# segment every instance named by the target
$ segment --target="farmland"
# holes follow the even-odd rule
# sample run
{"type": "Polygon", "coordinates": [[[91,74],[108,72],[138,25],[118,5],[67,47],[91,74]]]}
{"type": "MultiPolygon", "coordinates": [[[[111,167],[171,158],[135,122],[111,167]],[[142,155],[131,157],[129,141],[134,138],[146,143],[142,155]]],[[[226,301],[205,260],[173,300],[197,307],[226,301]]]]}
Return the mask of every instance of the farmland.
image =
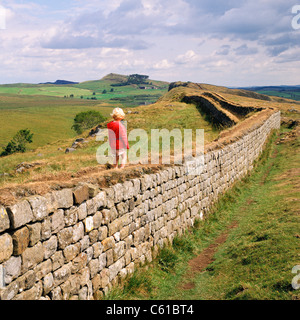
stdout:
{"type": "Polygon", "coordinates": [[[300,86],[268,86],[264,87],[259,87],[243,88],[250,91],[258,92],[256,93],[272,96],[278,97],[286,99],[291,99],[296,101],[300,101],[300,86]]]}
{"type": "Polygon", "coordinates": [[[110,86],[127,78],[119,75],[109,75],[101,80],[89,81],[77,84],[59,86],[50,84],[22,84],[0,85],[0,108],[1,112],[0,123],[0,148],[4,147],[14,134],[20,129],[27,128],[31,130],[34,134],[34,141],[30,148],[34,149],[55,141],[75,137],[75,133],[71,128],[73,120],[77,113],[89,110],[94,110],[99,111],[107,118],[114,107],[133,107],[153,103],[163,94],[167,91],[167,83],[154,81],[153,82],[157,89],[143,90],[136,85],[131,85],[119,87],[112,87],[110,86]]]}

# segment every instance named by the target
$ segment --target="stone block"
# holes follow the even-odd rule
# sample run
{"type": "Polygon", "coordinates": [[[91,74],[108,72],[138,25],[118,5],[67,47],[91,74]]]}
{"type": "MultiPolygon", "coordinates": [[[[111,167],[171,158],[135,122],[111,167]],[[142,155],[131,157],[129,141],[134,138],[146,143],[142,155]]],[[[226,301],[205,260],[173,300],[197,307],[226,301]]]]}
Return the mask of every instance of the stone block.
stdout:
{"type": "Polygon", "coordinates": [[[97,238],[101,241],[103,241],[106,237],[107,239],[108,234],[108,230],[106,226],[103,226],[98,229],[99,231],[99,238],[97,238]]]}
{"type": "Polygon", "coordinates": [[[125,181],[123,184],[124,192],[123,196],[125,201],[126,200],[127,200],[132,198],[134,194],[134,189],[133,182],[131,181],[125,181]]]}
{"type": "Polygon", "coordinates": [[[50,206],[51,206],[53,211],[57,209],[65,209],[69,208],[73,206],[73,193],[71,189],[65,189],[58,191],[54,191],[50,193],[45,196],[50,202],[50,206]]]}
{"type": "Polygon", "coordinates": [[[8,234],[4,234],[0,236],[0,249],[1,247],[0,254],[0,263],[4,262],[10,258],[12,256],[13,252],[13,244],[12,237],[8,234]]]}
{"type": "Polygon", "coordinates": [[[102,281],[100,287],[103,289],[108,286],[109,282],[109,269],[104,269],[100,272],[100,276],[102,281]]]}
{"type": "Polygon", "coordinates": [[[73,229],[71,226],[60,231],[57,235],[58,239],[59,249],[64,249],[69,245],[72,243],[73,239],[73,229]]]}
{"type": "Polygon", "coordinates": [[[0,207],[0,233],[6,230],[10,227],[10,224],[9,217],[5,208],[1,206],[0,207]]]}
{"type": "Polygon", "coordinates": [[[53,272],[54,283],[54,287],[56,287],[63,283],[67,281],[71,274],[71,270],[72,264],[70,263],[66,265],[65,265],[59,269],[53,272]]]}
{"type": "Polygon", "coordinates": [[[113,257],[114,261],[116,261],[120,259],[125,253],[125,243],[123,240],[122,242],[118,242],[115,246],[113,250],[113,257]]]}
{"type": "Polygon", "coordinates": [[[34,220],[37,221],[42,221],[51,211],[51,207],[47,198],[37,195],[29,198],[28,199],[29,202],[34,216],[34,220]]]}
{"type": "Polygon", "coordinates": [[[37,282],[32,288],[17,295],[14,299],[15,300],[39,300],[42,294],[43,290],[43,286],[41,281],[39,282],[37,282]]]}
{"type": "Polygon", "coordinates": [[[106,267],[107,261],[107,255],[106,253],[102,253],[99,257],[98,259],[99,261],[99,271],[100,271],[106,267]]]}
{"type": "Polygon", "coordinates": [[[81,240],[82,238],[83,240],[84,234],[84,226],[82,222],[77,223],[74,227],[73,225],[73,234],[72,243],[75,243],[81,240]]]}
{"type": "Polygon", "coordinates": [[[141,191],[144,192],[148,189],[151,189],[153,182],[151,176],[152,175],[145,175],[140,179],[141,183],[141,191]]]}
{"type": "Polygon", "coordinates": [[[54,278],[52,273],[50,273],[46,275],[43,280],[43,294],[46,295],[54,288],[54,278]]]}
{"type": "Polygon", "coordinates": [[[60,209],[56,211],[55,211],[51,217],[51,228],[52,234],[55,234],[64,228],[65,224],[64,217],[64,210],[60,209]]]}
{"type": "Polygon", "coordinates": [[[64,222],[66,227],[72,226],[77,223],[78,219],[78,208],[74,206],[64,212],[64,222]]]}
{"type": "Polygon", "coordinates": [[[85,219],[87,216],[87,206],[85,202],[81,204],[78,208],[78,218],[80,221],[85,219]]]}
{"type": "Polygon", "coordinates": [[[114,237],[110,236],[112,237],[107,238],[102,241],[103,249],[104,252],[112,248],[114,248],[115,244],[115,242],[114,237]]]}
{"type": "Polygon", "coordinates": [[[64,257],[65,257],[65,261],[68,262],[72,261],[80,252],[81,247],[80,243],[75,244],[71,245],[70,245],[66,247],[63,251],[64,257]]]}
{"type": "Polygon", "coordinates": [[[9,284],[21,274],[21,258],[20,256],[18,257],[11,256],[3,265],[3,266],[5,270],[5,283],[8,284],[9,284]]]}
{"type": "Polygon", "coordinates": [[[16,280],[14,281],[6,287],[4,289],[0,290],[0,300],[11,300],[17,295],[19,288],[19,282],[20,281],[16,280]]]}
{"type": "Polygon", "coordinates": [[[89,216],[91,217],[86,217],[88,218],[84,219],[85,232],[89,233],[90,232],[94,229],[93,218],[94,217],[89,216]]]}
{"type": "Polygon", "coordinates": [[[41,238],[42,240],[46,240],[50,238],[52,234],[51,225],[51,218],[47,216],[41,224],[41,238]]]}
{"type": "Polygon", "coordinates": [[[52,236],[49,240],[43,242],[44,252],[44,259],[48,259],[49,258],[57,251],[58,243],[57,238],[56,236],[52,236]]]}
{"type": "Polygon", "coordinates": [[[57,270],[58,269],[63,266],[64,262],[64,259],[62,251],[58,251],[56,252],[51,256],[52,266],[53,271],[57,270]]]}
{"type": "Polygon", "coordinates": [[[115,278],[122,269],[124,267],[125,263],[125,259],[123,258],[119,260],[113,264],[109,267],[109,273],[110,271],[109,280],[111,281],[115,278]]]}
{"type": "Polygon", "coordinates": [[[33,223],[35,224],[31,224],[27,225],[27,227],[29,231],[29,245],[32,246],[33,246],[38,243],[41,239],[41,223],[33,223]]]}
{"type": "Polygon", "coordinates": [[[87,214],[88,216],[91,215],[95,214],[98,210],[97,203],[93,200],[95,199],[91,199],[86,202],[87,214]]]}
{"type": "Polygon", "coordinates": [[[34,219],[33,213],[31,209],[31,207],[28,201],[27,200],[23,200],[7,208],[7,213],[9,216],[12,228],[16,229],[30,222],[34,219]]]}
{"type": "Polygon", "coordinates": [[[87,264],[87,254],[82,252],[72,261],[72,266],[71,271],[72,273],[76,273],[83,269],[84,269],[87,264]]]}
{"type": "Polygon", "coordinates": [[[40,280],[44,277],[49,273],[52,271],[52,261],[49,259],[39,264],[33,269],[36,280],[40,280]]]}
{"type": "Polygon", "coordinates": [[[27,248],[22,254],[22,271],[23,273],[30,269],[34,267],[39,263],[43,261],[44,257],[44,248],[40,241],[38,244],[37,244],[33,247],[27,248]]]}
{"type": "Polygon", "coordinates": [[[99,233],[99,231],[95,229],[96,230],[92,230],[89,234],[88,236],[89,236],[90,245],[92,245],[98,241],[99,233]]]}
{"type": "Polygon", "coordinates": [[[85,201],[89,199],[89,187],[86,185],[82,185],[77,187],[75,188],[77,189],[73,190],[74,203],[78,205],[78,204],[82,204],[85,201]]]}
{"type": "Polygon", "coordinates": [[[115,185],[111,188],[114,190],[114,202],[117,203],[118,203],[124,200],[124,188],[122,184],[119,183],[115,185]]]}
{"type": "Polygon", "coordinates": [[[93,258],[98,258],[101,254],[103,251],[103,246],[101,242],[97,242],[92,245],[93,249],[93,258]]]}
{"type": "Polygon", "coordinates": [[[102,214],[99,210],[98,213],[97,211],[93,217],[93,225],[95,229],[98,229],[101,225],[102,220],[103,220],[102,214]]]}
{"type": "Polygon", "coordinates": [[[97,259],[92,259],[88,264],[88,265],[90,272],[90,277],[93,278],[95,277],[100,270],[99,269],[99,260],[97,259]]]}
{"type": "Polygon", "coordinates": [[[24,227],[14,232],[12,236],[13,241],[13,245],[14,249],[13,250],[13,254],[16,256],[20,255],[25,251],[29,244],[29,235],[30,235],[29,231],[27,227],[24,227]]]}
{"type": "Polygon", "coordinates": [[[106,192],[104,191],[99,192],[94,198],[92,198],[96,205],[98,211],[101,207],[105,207],[106,205],[106,192]]]}
{"type": "Polygon", "coordinates": [[[109,236],[111,236],[117,232],[119,232],[123,226],[123,219],[121,218],[119,218],[111,222],[108,226],[108,232],[109,236]]]}

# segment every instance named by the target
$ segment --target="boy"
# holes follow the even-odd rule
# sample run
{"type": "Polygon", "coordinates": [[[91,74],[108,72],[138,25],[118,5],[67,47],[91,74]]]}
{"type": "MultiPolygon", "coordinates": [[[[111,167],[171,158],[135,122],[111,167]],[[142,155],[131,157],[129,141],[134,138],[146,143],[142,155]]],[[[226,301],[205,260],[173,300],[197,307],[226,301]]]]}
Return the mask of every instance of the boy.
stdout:
{"type": "Polygon", "coordinates": [[[121,108],[115,108],[111,115],[114,120],[107,124],[109,138],[109,142],[112,152],[115,156],[115,168],[118,168],[119,159],[121,158],[121,164],[120,168],[124,168],[126,163],[127,157],[127,150],[129,147],[127,136],[126,127],[120,122],[125,118],[125,114],[121,108]]]}

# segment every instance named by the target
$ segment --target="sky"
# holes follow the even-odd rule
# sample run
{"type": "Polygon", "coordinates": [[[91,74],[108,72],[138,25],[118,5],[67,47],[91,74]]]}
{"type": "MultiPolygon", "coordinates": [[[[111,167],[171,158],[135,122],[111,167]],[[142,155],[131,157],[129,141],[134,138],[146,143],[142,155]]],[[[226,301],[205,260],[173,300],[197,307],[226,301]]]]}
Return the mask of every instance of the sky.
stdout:
{"type": "Polygon", "coordinates": [[[83,81],[100,79],[111,72],[127,75],[135,73],[144,74],[155,80],[171,81],[188,81],[233,87],[273,85],[300,85],[300,19],[297,15],[297,11],[292,12],[293,7],[300,4],[298,0],[100,0],[0,0],[0,83],[38,83],[58,80],[83,81]],[[4,15],[5,27],[2,22],[4,15]]]}

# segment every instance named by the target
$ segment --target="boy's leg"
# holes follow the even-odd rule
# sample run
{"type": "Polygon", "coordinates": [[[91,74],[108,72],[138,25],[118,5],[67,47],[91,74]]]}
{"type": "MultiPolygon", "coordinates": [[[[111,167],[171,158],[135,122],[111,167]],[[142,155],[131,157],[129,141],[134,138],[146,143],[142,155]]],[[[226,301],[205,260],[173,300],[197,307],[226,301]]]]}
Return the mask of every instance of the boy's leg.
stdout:
{"type": "Polygon", "coordinates": [[[127,157],[127,153],[126,152],[122,154],[121,157],[121,168],[124,168],[126,164],[127,157]]]}
{"type": "Polygon", "coordinates": [[[115,164],[114,162],[115,168],[118,168],[119,158],[120,157],[116,155],[115,158],[115,164]]]}

